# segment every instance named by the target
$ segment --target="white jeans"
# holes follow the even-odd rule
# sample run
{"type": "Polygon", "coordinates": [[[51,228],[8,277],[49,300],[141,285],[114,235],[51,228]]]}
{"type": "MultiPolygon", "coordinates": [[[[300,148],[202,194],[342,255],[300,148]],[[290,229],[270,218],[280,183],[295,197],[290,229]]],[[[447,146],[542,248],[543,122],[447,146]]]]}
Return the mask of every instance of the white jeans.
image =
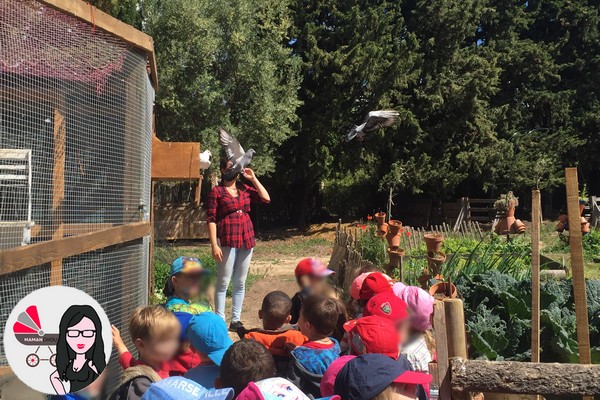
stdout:
{"type": "Polygon", "coordinates": [[[240,321],[245,293],[245,285],[252,257],[253,249],[240,248],[222,247],[223,257],[223,262],[217,262],[217,278],[215,298],[215,303],[216,313],[225,320],[225,311],[226,291],[233,276],[232,307],[232,322],[240,321]]]}

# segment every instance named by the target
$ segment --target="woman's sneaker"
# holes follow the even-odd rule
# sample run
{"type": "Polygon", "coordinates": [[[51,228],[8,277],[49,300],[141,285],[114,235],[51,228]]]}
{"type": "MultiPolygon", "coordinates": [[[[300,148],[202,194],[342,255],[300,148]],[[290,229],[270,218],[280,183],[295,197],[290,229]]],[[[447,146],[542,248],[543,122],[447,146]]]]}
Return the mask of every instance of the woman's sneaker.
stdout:
{"type": "Polygon", "coordinates": [[[240,321],[232,321],[229,326],[229,331],[238,333],[237,332],[245,330],[243,323],[240,321]]]}

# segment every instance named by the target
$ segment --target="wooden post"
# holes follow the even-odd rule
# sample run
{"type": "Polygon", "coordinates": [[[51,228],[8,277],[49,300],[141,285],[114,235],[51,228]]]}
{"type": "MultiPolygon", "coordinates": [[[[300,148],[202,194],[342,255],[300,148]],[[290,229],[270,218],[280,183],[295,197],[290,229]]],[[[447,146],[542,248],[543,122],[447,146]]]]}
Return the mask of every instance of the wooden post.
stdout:
{"type": "Polygon", "coordinates": [[[438,300],[434,302],[433,324],[436,346],[437,359],[438,383],[439,393],[438,400],[451,400],[450,373],[447,341],[446,320],[445,315],[444,302],[438,300]]]}
{"type": "MultiPolygon", "coordinates": [[[[53,132],[54,142],[53,168],[52,177],[52,223],[54,231],[52,235],[52,240],[62,239],[64,234],[63,215],[64,191],[65,187],[64,178],[65,173],[66,125],[63,111],[59,108],[54,109],[54,128],[53,132]]],[[[50,281],[50,285],[62,285],[62,259],[51,260],[50,281]]]]}
{"type": "Polygon", "coordinates": [[[531,358],[531,362],[540,362],[540,236],[541,214],[541,210],[540,191],[536,189],[532,191],[532,231],[531,235],[532,251],[532,336],[531,349],[532,353],[531,358]]]}
{"type": "MultiPolygon", "coordinates": [[[[573,282],[579,355],[579,362],[582,364],[591,364],[591,358],[589,332],[589,326],[587,304],[582,243],[581,222],[579,208],[579,196],[577,170],[575,167],[565,168],[569,232],[569,240],[571,259],[572,278],[573,282]]],[[[591,398],[584,397],[584,400],[587,400],[591,398]]]]}
{"type": "Polygon", "coordinates": [[[447,337],[448,354],[448,358],[459,357],[463,359],[468,359],[466,341],[465,323],[464,316],[463,301],[459,299],[446,299],[443,301],[444,305],[447,337]]]}

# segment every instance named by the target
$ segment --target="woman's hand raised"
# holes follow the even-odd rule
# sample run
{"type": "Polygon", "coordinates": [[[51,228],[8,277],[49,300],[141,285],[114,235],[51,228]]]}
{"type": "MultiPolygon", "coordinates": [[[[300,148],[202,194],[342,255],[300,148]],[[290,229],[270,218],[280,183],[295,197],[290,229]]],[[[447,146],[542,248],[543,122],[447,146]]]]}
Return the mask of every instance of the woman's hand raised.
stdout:
{"type": "Polygon", "coordinates": [[[252,182],[255,180],[256,180],[256,176],[253,170],[249,168],[245,168],[243,171],[243,177],[252,182]]]}
{"type": "Polygon", "coordinates": [[[211,246],[212,250],[212,255],[215,260],[219,262],[222,262],[223,256],[222,250],[217,244],[211,246]]]}

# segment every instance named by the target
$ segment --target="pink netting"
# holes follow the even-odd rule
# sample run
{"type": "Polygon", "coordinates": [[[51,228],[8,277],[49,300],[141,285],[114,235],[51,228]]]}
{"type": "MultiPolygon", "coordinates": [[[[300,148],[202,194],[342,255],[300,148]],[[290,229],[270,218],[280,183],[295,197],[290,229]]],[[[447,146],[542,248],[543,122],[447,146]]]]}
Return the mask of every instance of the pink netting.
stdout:
{"type": "MultiPolygon", "coordinates": [[[[121,40],[89,24],[60,12],[33,0],[0,0],[0,73],[7,73],[69,80],[96,84],[98,92],[102,90],[108,76],[114,72],[121,70],[128,48],[121,40]]],[[[94,10],[90,6],[90,14],[94,10]]]]}

